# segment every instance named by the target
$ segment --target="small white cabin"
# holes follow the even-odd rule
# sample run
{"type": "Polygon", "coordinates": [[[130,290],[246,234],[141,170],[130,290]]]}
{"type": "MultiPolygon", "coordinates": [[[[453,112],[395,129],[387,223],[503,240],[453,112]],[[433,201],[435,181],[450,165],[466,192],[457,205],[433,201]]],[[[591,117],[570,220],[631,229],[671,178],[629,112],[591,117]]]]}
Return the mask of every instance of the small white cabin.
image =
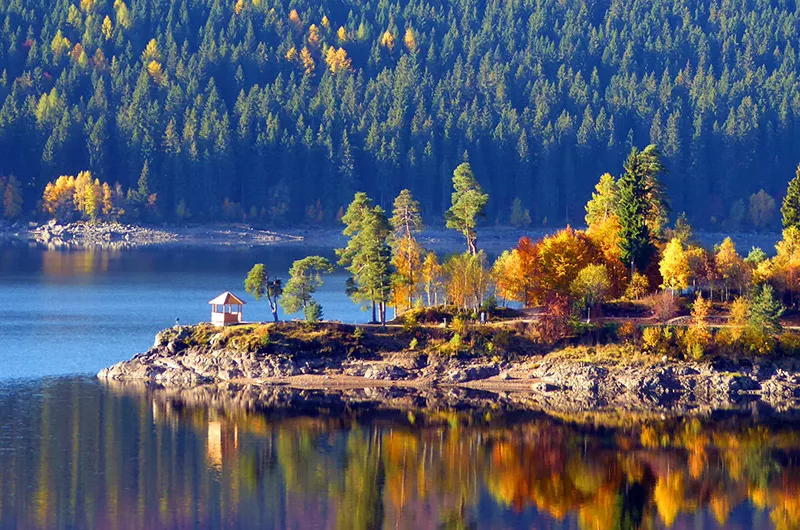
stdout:
{"type": "Polygon", "coordinates": [[[222,326],[241,323],[243,320],[243,315],[242,306],[246,303],[230,292],[226,291],[210,301],[211,309],[211,323],[217,326],[222,326]]]}

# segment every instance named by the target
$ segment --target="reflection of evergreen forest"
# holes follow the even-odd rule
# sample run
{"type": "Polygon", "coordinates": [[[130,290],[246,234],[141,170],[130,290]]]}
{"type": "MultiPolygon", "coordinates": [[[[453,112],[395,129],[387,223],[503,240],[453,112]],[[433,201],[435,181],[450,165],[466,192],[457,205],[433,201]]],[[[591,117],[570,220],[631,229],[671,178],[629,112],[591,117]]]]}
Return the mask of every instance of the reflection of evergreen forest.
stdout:
{"type": "Polygon", "coordinates": [[[717,2],[661,0],[545,1],[500,2],[461,0],[454,1],[278,2],[274,0],[189,1],[123,0],[10,0],[0,3],[0,176],[14,175],[23,186],[23,212],[33,212],[47,182],[85,170],[111,186],[108,194],[127,198],[127,214],[166,218],[331,221],[357,190],[366,191],[385,207],[401,188],[410,188],[431,217],[440,215],[449,201],[451,171],[467,156],[490,197],[489,221],[507,222],[516,196],[535,222],[580,222],[584,200],[600,173],[619,166],[632,145],[658,144],[670,172],[666,179],[677,212],[685,209],[698,227],[726,219],[734,230],[745,216],[747,198],[761,188],[777,197],[791,176],[800,150],[800,85],[797,54],[800,26],[795,2],[779,0],[717,2]]]}
{"type": "Polygon", "coordinates": [[[800,485],[797,452],[800,430],[788,427],[775,428],[743,421],[674,420],[600,429],[580,428],[541,416],[508,424],[478,414],[439,412],[394,415],[395,419],[354,419],[343,416],[272,416],[235,410],[224,413],[167,400],[157,394],[117,394],[86,381],[57,380],[0,390],[0,441],[0,527],[160,528],[164,527],[373,528],[450,528],[546,526],[548,521],[565,520],[582,529],[678,527],[713,528],[728,521],[742,528],[797,528],[800,523],[800,485]]]}

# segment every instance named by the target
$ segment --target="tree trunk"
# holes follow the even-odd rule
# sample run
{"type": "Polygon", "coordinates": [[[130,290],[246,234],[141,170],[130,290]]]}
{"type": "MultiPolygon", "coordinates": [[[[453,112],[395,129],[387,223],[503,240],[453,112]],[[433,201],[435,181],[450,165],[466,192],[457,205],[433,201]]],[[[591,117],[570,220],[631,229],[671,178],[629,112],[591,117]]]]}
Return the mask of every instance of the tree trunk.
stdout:
{"type": "Polygon", "coordinates": [[[371,323],[375,323],[377,322],[376,313],[376,304],[374,300],[371,302],[372,306],[372,318],[371,323]]]}
{"type": "Polygon", "coordinates": [[[279,322],[278,315],[278,308],[276,303],[270,302],[270,306],[273,317],[275,323],[279,322]]]}

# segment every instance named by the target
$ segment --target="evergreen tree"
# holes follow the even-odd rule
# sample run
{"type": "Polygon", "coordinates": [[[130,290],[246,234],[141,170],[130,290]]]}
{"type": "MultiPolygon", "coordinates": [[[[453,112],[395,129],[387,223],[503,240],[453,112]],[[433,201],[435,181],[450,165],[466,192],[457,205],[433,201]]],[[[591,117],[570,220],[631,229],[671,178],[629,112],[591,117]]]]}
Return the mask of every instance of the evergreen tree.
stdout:
{"type": "Polygon", "coordinates": [[[477,254],[477,237],[476,230],[478,218],[485,216],[485,210],[488,199],[488,194],[483,193],[482,188],[473,175],[471,167],[467,161],[457,167],[453,174],[453,186],[454,190],[451,196],[451,206],[445,213],[446,227],[457,230],[464,235],[469,253],[473,255],[477,254]]]}
{"type": "Polygon", "coordinates": [[[617,214],[620,224],[620,258],[623,262],[630,265],[632,275],[635,269],[642,270],[647,267],[656,250],[651,238],[651,234],[646,222],[647,215],[650,210],[648,199],[649,188],[647,182],[649,167],[641,152],[634,147],[624,165],[624,173],[618,182],[619,196],[617,210],[617,214]]]}
{"type": "Polygon", "coordinates": [[[295,261],[289,271],[290,278],[285,287],[279,301],[285,312],[290,314],[303,310],[307,320],[311,317],[317,317],[321,315],[321,307],[309,309],[314,304],[319,305],[312,296],[323,283],[321,275],[333,272],[333,266],[329,260],[320,256],[309,256],[295,261]]]}
{"type": "Polygon", "coordinates": [[[792,226],[796,227],[800,227],[800,165],[797,166],[795,177],[789,182],[786,195],[783,200],[781,208],[782,221],[784,229],[792,226]]]}
{"type": "Polygon", "coordinates": [[[352,276],[348,293],[354,301],[371,303],[372,309],[372,321],[376,322],[379,316],[381,323],[385,323],[386,308],[391,292],[391,249],[389,245],[389,238],[391,234],[391,226],[382,208],[373,205],[372,201],[366,194],[358,192],[342,218],[345,227],[343,234],[349,236],[347,247],[336,251],[340,265],[345,267],[352,276]]]}
{"type": "Polygon", "coordinates": [[[254,297],[257,301],[264,297],[267,299],[273,316],[274,322],[278,322],[278,300],[283,292],[282,283],[280,279],[270,277],[264,264],[259,263],[254,265],[247,275],[244,284],[245,290],[254,297]]]}
{"type": "Polygon", "coordinates": [[[781,303],[776,297],[774,288],[769,283],[757,288],[751,297],[749,308],[748,323],[752,328],[760,333],[778,333],[783,329],[779,321],[785,310],[781,303]]]}
{"type": "Polygon", "coordinates": [[[416,240],[414,234],[422,229],[422,220],[419,204],[413,197],[408,189],[403,189],[394,201],[393,215],[390,221],[393,230],[392,247],[392,261],[394,272],[392,280],[394,305],[398,308],[403,307],[410,309],[413,305],[419,279],[418,271],[422,265],[421,258],[423,250],[416,240]]]}
{"type": "Polygon", "coordinates": [[[409,236],[422,230],[423,226],[419,202],[415,200],[411,193],[408,189],[403,189],[394,200],[393,215],[390,220],[396,240],[409,236]]]}

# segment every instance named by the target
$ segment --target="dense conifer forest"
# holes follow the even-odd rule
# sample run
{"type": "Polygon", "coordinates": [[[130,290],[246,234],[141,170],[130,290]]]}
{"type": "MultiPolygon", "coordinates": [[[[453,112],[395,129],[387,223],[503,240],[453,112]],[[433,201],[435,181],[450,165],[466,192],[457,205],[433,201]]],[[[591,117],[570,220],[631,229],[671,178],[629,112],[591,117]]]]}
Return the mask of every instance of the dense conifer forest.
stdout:
{"type": "Polygon", "coordinates": [[[87,171],[106,186],[106,199],[127,197],[127,214],[162,219],[235,219],[274,223],[335,221],[359,189],[387,209],[400,189],[411,188],[426,215],[440,217],[450,204],[452,171],[466,159],[489,196],[489,223],[582,223],[585,200],[601,173],[621,167],[632,146],[655,143],[662,153],[673,212],[686,211],[693,224],[740,229],[772,223],[760,215],[767,197],[750,198],[762,189],[779,199],[800,158],[800,81],[796,46],[800,43],[800,6],[789,0],[595,0],[450,0],[279,1],[273,0],[4,0],[0,7],[0,182],[16,182],[23,200],[4,193],[16,216],[39,211],[45,186],[59,177],[87,171]]]}

